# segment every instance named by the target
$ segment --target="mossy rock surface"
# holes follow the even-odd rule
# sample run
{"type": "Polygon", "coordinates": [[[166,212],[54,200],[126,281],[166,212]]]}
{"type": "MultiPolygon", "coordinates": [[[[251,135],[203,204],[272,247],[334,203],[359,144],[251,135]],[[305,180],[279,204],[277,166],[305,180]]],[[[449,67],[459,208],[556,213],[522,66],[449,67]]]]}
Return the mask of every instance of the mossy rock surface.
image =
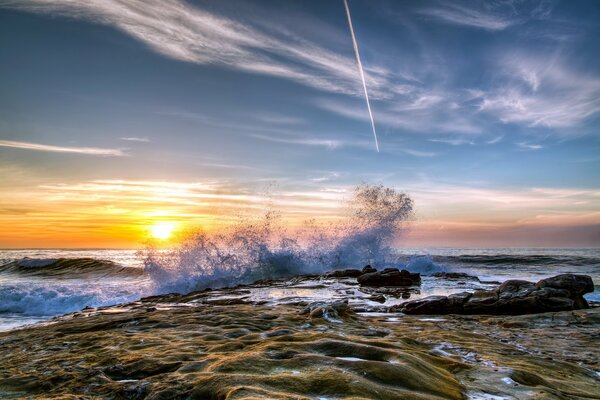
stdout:
{"type": "MultiPolygon", "coordinates": [[[[446,316],[442,318],[427,318],[394,314],[361,315],[351,311],[338,323],[303,313],[304,307],[291,305],[260,305],[241,302],[192,304],[177,300],[191,297],[169,295],[111,308],[87,310],[64,317],[52,323],[0,334],[0,398],[66,399],[87,398],[130,399],[459,399],[487,395],[517,398],[600,398],[600,381],[594,371],[600,369],[597,331],[600,324],[598,309],[524,317],[446,316]]],[[[228,290],[220,290],[202,296],[224,296],[228,290]]]]}

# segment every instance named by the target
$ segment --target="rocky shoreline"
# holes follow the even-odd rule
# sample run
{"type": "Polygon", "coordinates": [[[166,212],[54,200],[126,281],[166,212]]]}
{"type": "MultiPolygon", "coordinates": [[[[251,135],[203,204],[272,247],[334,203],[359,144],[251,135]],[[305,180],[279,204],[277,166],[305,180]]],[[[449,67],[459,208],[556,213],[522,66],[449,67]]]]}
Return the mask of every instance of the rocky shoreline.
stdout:
{"type": "MultiPolygon", "coordinates": [[[[571,299],[570,310],[520,315],[445,315],[443,306],[433,309],[432,300],[444,305],[451,300],[422,299],[396,307],[357,304],[344,299],[268,303],[251,297],[252,291],[278,286],[271,282],[179,295],[175,294],[151,297],[132,303],[96,309],[90,308],[58,318],[50,322],[0,334],[0,398],[218,399],[488,399],[600,399],[600,307],[587,308],[577,298],[590,288],[586,279],[562,276],[534,284],[508,281],[487,293],[498,301],[558,298],[571,299]],[[408,315],[407,310],[427,303],[430,316],[408,315]]],[[[368,288],[370,299],[381,295],[385,299],[393,288],[376,286],[385,278],[396,283],[408,276],[400,271],[354,271],[358,272],[330,274],[326,279],[352,281],[371,274],[379,274],[368,288]]],[[[296,285],[306,278],[296,278],[280,283],[284,288],[296,285]]],[[[470,294],[462,304],[479,295],[470,294]]],[[[419,281],[413,276],[412,285],[419,281]]]]}

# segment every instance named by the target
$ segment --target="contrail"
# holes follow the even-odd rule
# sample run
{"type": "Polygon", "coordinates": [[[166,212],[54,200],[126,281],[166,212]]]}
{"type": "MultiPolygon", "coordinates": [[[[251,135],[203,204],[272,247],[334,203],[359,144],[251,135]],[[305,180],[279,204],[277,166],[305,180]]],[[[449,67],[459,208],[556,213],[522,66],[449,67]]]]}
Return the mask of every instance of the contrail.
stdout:
{"type": "Polygon", "coordinates": [[[375,143],[377,152],[379,152],[379,147],[377,135],[373,116],[370,104],[366,83],[361,60],[357,43],[355,36],[353,27],[349,8],[347,0],[344,0],[344,3],[351,35],[359,71],[364,91],[367,107],[371,122],[375,143]]]}

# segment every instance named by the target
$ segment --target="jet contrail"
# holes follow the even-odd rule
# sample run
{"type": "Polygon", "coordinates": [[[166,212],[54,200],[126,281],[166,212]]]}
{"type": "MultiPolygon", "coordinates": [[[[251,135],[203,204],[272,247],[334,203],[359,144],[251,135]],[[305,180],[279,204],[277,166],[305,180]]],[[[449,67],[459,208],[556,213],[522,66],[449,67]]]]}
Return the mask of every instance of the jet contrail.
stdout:
{"type": "Polygon", "coordinates": [[[349,8],[347,0],[344,0],[344,3],[351,35],[358,67],[364,91],[367,107],[371,122],[375,143],[377,152],[379,152],[379,147],[377,135],[373,116],[368,95],[368,93],[364,74],[357,43],[355,36],[353,27],[349,8]]]}

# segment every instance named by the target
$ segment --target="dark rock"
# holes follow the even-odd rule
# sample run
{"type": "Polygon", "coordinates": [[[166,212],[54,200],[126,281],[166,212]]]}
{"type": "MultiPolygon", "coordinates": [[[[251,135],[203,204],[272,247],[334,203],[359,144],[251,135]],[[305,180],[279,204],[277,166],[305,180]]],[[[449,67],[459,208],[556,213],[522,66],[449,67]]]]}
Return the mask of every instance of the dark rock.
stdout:
{"type": "Polygon", "coordinates": [[[332,302],[324,302],[320,301],[311,303],[305,307],[301,314],[309,314],[310,318],[322,318],[330,322],[341,323],[340,318],[347,316],[353,312],[348,305],[348,300],[346,299],[332,302]]]}
{"type": "Polygon", "coordinates": [[[370,265],[366,265],[362,270],[362,274],[369,273],[377,272],[377,270],[370,265]]]}
{"type": "Polygon", "coordinates": [[[337,270],[329,272],[324,276],[329,277],[341,278],[350,277],[352,278],[361,276],[364,273],[360,270],[356,269],[345,269],[341,270],[337,270]]]}
{"type": "Polygon", "coordinates": [[[409,286],[421,283],[420,274],[416,273],[411,273],[405,269],[401,271],[395,268],[387,268],[380,272],[374,272],[361,275],[357,280],[360,285],[376,287],[393,286],[409,286]]]}
{"type": "Polygon", "coordinates": [[[385,296],[381,294],[377,295],[373,295],[368,298],[368,300],[375,301],[375,302],[384,303],[386,300],[385,296]]]}
{"type": "Polygon", "coordinates": [[[539,281],[536,285],[536,287],[541,288],[547,287],[551,288],[568,290],[573,295],[582,295],[594,291],[594,285],[590,276],[584,275],[566,274],[562,274],[539,281]]]}
{"type": "Polygon", "coordinates": [[[439,278],[450,279],[466,279],[479,281],[479,277],[471,275],[465,273],[449,272],[437,272],[432,274],[431,275],[431,276],[439,278]]]}
{"type": "Polygon", "coordinates": [[[494,290],[479,290],[471,294],[466,292],[454,294],[449,296],[433,296],[392,307],[393,311],[401,311],[407,314],[480,314],[503,315],[517,315],[548,312],[564,311],[588,308],[588,304],[582,295],[595,289],[589,276],[565,274],[539,281],[537,284],[521,280],[510,280],[503,283],[494,290]]]}

